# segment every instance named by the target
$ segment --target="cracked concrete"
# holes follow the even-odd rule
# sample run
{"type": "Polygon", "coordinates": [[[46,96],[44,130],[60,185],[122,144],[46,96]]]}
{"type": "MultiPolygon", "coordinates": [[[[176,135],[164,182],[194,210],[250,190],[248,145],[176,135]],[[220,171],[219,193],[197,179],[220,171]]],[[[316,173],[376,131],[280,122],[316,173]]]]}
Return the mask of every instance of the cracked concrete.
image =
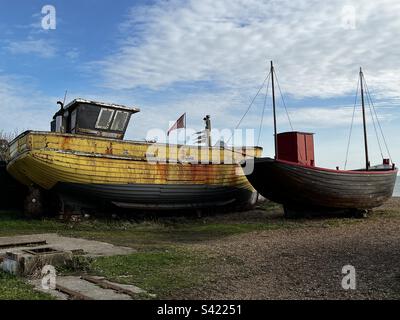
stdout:
{"type": "Polygon", "coordinates": [[[83,250],[85,256],[94,257],[120,255],[127,255],[136,252],[135,249],[127,247],[115,246],[111,244],[103,242],[78,238],[65,237],[54,233],[48,234],[41,234],[5,237],[0,237],[0,258],[10,251],[16,252],[20,252],[24,250],[30,249],[34,246],[24,246],[24,243],[33,242],[46,242],[46,244],[35,246],[33,248],[50,247],[62,251],[70,251],[83,250]],[[6,245],[10,244],[10,246],[6,245]]]}

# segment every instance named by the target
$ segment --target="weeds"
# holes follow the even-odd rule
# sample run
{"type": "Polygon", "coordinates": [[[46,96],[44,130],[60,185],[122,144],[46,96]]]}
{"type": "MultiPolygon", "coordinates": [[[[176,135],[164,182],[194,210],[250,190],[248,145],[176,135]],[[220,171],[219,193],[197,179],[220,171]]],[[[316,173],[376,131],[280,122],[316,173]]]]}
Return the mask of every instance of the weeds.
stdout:
{"type": "Polygon", "coordinates": [[[1,130],[0,131],[0,161],[6,161],[7,159],[7,151],[9,142],[11,142],[14,138],[18,136],[18,132],[16,131],[13,132],[15,133],[7,133],[1,130]]]}

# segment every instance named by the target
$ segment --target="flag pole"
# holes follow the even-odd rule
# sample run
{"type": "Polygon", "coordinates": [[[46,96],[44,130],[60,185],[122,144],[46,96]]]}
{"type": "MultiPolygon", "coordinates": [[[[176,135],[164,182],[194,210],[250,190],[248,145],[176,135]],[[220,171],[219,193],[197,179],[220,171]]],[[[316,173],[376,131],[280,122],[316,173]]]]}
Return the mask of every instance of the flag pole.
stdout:
{"type": "Polygon", "coordinates": [[[185,134],[184,143],[186,146],[186,139],[187,137],[186,132],[186,111],[184,115],[185,115],[184,117],[185,119],[185,134]]]}

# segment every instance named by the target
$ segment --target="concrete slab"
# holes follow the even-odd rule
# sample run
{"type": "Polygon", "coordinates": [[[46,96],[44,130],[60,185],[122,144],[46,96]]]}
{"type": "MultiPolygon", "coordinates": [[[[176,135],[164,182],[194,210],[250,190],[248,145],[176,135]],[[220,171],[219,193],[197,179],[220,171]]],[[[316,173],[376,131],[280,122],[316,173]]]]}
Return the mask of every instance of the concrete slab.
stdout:
{"type": "Polygon", "coordinates": [[[115,246],[111,244],[103,242],[78,238],[64,237],[54,233],[49,234],[43,234],[29,235],[5,237],[0,237],[0,258],[12,249],[13,252],[18,252],[31,249],[34,245],[26,245],[30,243],[46,242],[40,246],[34,246],[35,248],[44,247],[50,247],[62,251],[70,251],[83,250],[85,255],[92,257],[123,255],[134,253],[137,250],[127,247],[115,246]]]}
{"type": "Polygon", "coordinates": [[[3,271],[22,276],[30,276],[38,272],[46,265],[50,265],[57,266],[62,265],[72,260],[73,256],[73,252],[63,251],[58,251],[51,248],[32,248],[31,250],[21,251],[13,251],[7,252],[3,259],[2,263],[0,265],[3,271]],[[35,253],[36,250],[41,253],[35,253]],[[51,250],[50,252],[46,252],[47,250],[51,250]]]}
{"type": "Polygon", "coordinates": [[[103,242],[78,238],[64,237],[57,234],[38,234],[36,235],[29,235],[5,237],[0,237],[0,268],[7,272],[20,275],[31,275],[36,271],[41,269],[44,265],[49,264],[56,266],[64,264],[71,260],[75,255],[94,257],[132,254],[137,251],[127,247],[115,246],[111,244],[103,242]]]}
{"type": "Polygon", "coordinates": [[[42,288],[41,279],[31,279],[26,282],[33,286],[34,286],[35,290],[45,293],[49,294],[58,300],[68,300],[69,298],[69,296],[57,290],[50,290],[52,289],[47,290],[42,288]]]}

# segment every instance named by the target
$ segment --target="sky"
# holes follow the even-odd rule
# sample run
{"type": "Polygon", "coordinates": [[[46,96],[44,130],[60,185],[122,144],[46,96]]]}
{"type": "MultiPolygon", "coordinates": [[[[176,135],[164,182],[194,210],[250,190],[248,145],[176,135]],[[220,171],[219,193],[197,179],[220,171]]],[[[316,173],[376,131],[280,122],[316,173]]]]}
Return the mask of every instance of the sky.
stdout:
{"type": "MultiPolygon", "coordinates": [[[[213,128],[234,130],[269,72],[269,61],[273,59],[283,100],[276,87],[278,132],[291,130],[284,106],[285,103],[294,130],[315,133],[315,160],[318,167],[344,167],[360,66],[362,66],[380,124],[373,125],[370,111],[367,106],[367,128],[371,163],[381,163],[382,159],[375,132],[382,128],[391,157],[395,163],[400,161],[399,117],[400,67],[400,2],[395,0],[372,1],[360,0],[303,1],[299,0],[217,0],[170,1],[46,0],[0,0],[0,131],[48,130],[52,116],[58,109],[55,101],[62,100],[67,89],[67,102],[78,97],[139,107],[141,112],[133,116],[126,138],[139,140],[152,138],[150,129],[159,128],[165,130],[186,111],[188,127],[198,130],[203,128],[203,116],[210,114],[213,128]],[[41,9],[48,4],[55,8],[55,29],[43,29],[42,22],[48,14],[41,9]]],[[[265,156],[272,156],[274,151],[271,92],[265,100],[266,85],[255,100],[239,128],[255,130],[255,143],[263,147],[265,156]]],[[[361,106],[357,101],[348,159],[348,169],[364,166],[361,106]]],[[[388,157],[382,136],[380,142],[384,158],[388,157]]]]}

